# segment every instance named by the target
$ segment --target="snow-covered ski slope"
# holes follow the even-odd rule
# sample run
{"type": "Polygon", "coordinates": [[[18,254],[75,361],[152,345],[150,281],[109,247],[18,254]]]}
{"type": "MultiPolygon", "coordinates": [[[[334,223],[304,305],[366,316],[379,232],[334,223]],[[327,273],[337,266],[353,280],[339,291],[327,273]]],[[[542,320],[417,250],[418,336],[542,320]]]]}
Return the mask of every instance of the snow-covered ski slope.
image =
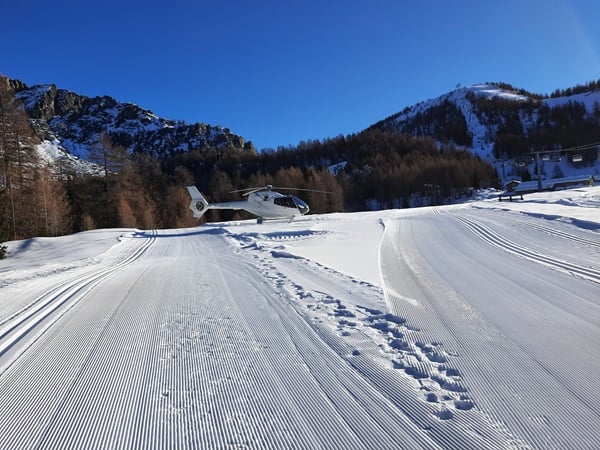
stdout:
{"type": "Polygon", "coordinates": [[[600,424],[600,187],[525,196],[525,200],[511,203],[486,200],[448,207],[307,216],[289,223],[244,221],[176,230],[98,230],[67,237],[9,242],[9,257],[0,263],[0,449],[190,449],[197,448],[308,449],[457,449],[597,449],[600,424]]]}

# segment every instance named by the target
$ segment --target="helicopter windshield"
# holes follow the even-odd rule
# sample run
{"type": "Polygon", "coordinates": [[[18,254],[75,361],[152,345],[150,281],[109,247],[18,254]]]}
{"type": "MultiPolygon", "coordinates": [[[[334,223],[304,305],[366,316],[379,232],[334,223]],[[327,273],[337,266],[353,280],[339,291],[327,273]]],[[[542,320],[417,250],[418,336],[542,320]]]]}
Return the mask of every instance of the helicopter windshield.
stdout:
{"type": "Polygon", "coordinates": [[[308,205],[303,201],[300,199],[296,197],[293,197],[295,203],[300,213],[303,215],[307,213],[308,213],[309,209],[308,205]]]}
{"type": "Polygon", "coordinates": [[[274,199],[274,204],[280,206],[286,207],[288,208],[292,208],[296,209],[297,208],[292,197],[290,196],[281,196],[283,197],[278,197],[274,199]]]}
{"type": "Polygon", "coordinates": [[[274,204],[283,207],[297,209],[302,215],[307,213],[309,211],[309,207],[305,202],[298,198],[293,196],[281,196],[283,197],[278,197],[274,199],[274,204]]]}

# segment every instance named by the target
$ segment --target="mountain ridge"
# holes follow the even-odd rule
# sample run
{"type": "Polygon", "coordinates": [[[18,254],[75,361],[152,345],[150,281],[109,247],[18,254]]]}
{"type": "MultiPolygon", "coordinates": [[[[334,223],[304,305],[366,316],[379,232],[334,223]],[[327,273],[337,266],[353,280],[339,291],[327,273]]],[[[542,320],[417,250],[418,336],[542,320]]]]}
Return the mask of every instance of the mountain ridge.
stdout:
{"type": "Polygon", "coordinates": [[[252,142],[222,126],[213,126],[198,122],[193,124],[184,121],[161,118],[149,110],[129,102],[121,102],[109,96],[88,97],[58,87],[54,84],[46,84],[29,86],[19,80],[9,79],[10,85],[14,89],[16,98],[24,107],[36,132],[46,140],[52,142],[70,154],[85,160],[89,148],[97,144],[102,133],[108,134],[115,145],[119,145],[131,152],[144,152],[154,156],[165,157],[176,153],[194,149],[219,148],[230,148],[241,151],[257,152],[252,142]]]}
{"type": "MultiPolygon", "coordinates": [[[[0,239],[52,235],[103,227],[134,226],[142,229],[190,226],[189,197],[184,187],[193,183],[215,201],[229,198],[231,190],[268,184],[331,191],[327,198],[308,198],[313,212],[352,211],[445,204],[469,197],[474,189],[498,188],[515,177],[525,182],[533,173],[532,145],[550,146],[554,149],[600,141],[600,107],[597,99],[600,83],[592,89],[571,91],[549,98],[539,98],[498,84],[484,84],[456,90],[408,108],[358,133],[318,141],[302,142],[297,146],[257,153],[251,144],[225,128],[164,119],[134,104],[120,102],[108,96],[89,98],[49,85],[28,86],[0,78],[0,132],[3,138],[0,159],[0,239]]],[[[599,173],[597,149],[592,148],[578,159],[545,160],[540,174],[545,178],[599,173]]],[[[229,220],[234,216],[212,215],[211,220],[229,220]]]]}
{"type": "MultiPolygon", "coordinates": [[[[483,83],[458,88],[434,98],[412,105],[368,127],[392,132],[396,131],[415,136],[429,136],[444,144],[448,143],[470,151],[499,168],[509,161],[516,167],[523,167],[524,163],[532,168],[531,148],[558,149],[600,142],[600,83],[592,82],[585,86],[556,92],[550,96],[544,96],[517,89],[505,83],[483,83]]],[[[592,171],[599,172],[597,155],[590,152],[581,166],[596,166],[592,171]]],[[[513,175],[520,175],[517,169],[513,175]]]]}
{"type": "MultiPolygon", "coordinates": [[[[386,131],[397,131],[417,137],[431,137],[443,144],[450,144],[467,150],[498,167],[499,161],[514,160],[520,163],[532,146],[546,146],[555,148],[600,141],[600,127],[586,133],[597,139],[580,142],[565,142],[564,136],[539,137],[539,130],[557,125],[552,118],[553,111],[566,105],[581,105],[579,122],[596,120],[600,125],[600,81],[546,95],[535,94],[506,83],[485,82],[467,86],[462,86],[434,98],[418,102],[369,126],[366,130],[376,128],[386,131]]],[[[44,148],[54,154],[62,154],[65,159],[74,157],[86,160],[88,149],[99,141],[100,134],[107,133],[116,145],[120,145],[130,152],[142,152],[163,158],[195,149],[225,148],[256,153],[253,143],[231,132],[228,128],[159,117],[149,110],[129,102],[120,102],[109,96],[89,97],[58,88],[55,84],[27,85],[21,81],[8,78],[17,99],[22,103],[34,128],[46,141],[44,148]]]]}
{"type": "MultiPolygon", "coordinates": [[[[458,87],[439,96],[419,102],[375,123],[364,130],[377,129],[387,132],[398,132],[417,137],[431,137],[439,143],[440,148],[450,145],[470,152],[493,166],[505,182],[511,178],[529,179],[536,169],[531,153],[532,147],[557,149],[600,142],[600,80],[564,90],[557,90],[550,95],[535,94],[503,82],[488,82],[458,87]]],[[[242,154],[258,154],[251,142],[223,127],[162,118],[149,110],[129,102],[120,102],[109,96],[88,97],[48,84],[29,86],[18,80],[7,78],[17,98],[27,112],[31,124],[43,142],[38,147],[43,159],[49,162],[56,161],[65,168],[69,166],[77,172],[100,172],[86,160],[88,153],[100,140],[101,134],[108,134],[113,143],[132,153],[141,152],[164,160],[194,150],[205,151],[211,149],[219,153],[225,149],[242,154]]],[[[585,171],[596,175],[600,174],[600,162],[596,151],[587,151],[580,163],[561,161],[544,171],[548,174],[574,174],[585,171]]]]}
{"type": "MultiPolygon", "coordinates": [[[[569,102],[579,103],[585,106],[586,114],[600,116],[600,89],[560,96],[545,96],[529,93],[521,89],[516,89],[505,83],[489,83],[480,83],[465,87],[460,87],[432,99],[426,100],[405,108],[401,111],[377,122],[368,128],[391,129],[395,127],[401,130],[410,128],[410,121],[434,107],[445,102],[451,102],[458,106],[465,117],[474,115],[481,119],[482,113],[476,110],[476,101],[481,99],[490,100],[503,100],[522,104],[524,108],[537,109],[544,107],[552,108],[564,105],[569,102]]],[[[482,136],[475,132],[474,127],[470,127],[469,130],[474,138],[482,136]]],[[[467,119],[467,123],[476,125],[477,121],[472,122],[467,119]]],[[[534,120],[532,120],[529,129],[534,125],[534,120]]],[[[490,141],[489,136],[485,141],[490,141]]]]}

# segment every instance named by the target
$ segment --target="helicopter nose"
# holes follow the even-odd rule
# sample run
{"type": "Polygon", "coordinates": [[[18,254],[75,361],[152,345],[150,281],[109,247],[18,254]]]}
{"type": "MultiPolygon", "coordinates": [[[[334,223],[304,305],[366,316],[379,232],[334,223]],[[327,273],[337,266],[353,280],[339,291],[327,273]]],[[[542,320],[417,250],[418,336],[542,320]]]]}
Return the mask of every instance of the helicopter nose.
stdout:
{"type": "Polygon", "coordinates": [[[295,203],[298,208],[298,209],[302,216],[303,215],[307,214],[309,212],[309,208],[307,204],[303,201],[300,199],[296,197],[294,197],[294,199],[295,203]]]}

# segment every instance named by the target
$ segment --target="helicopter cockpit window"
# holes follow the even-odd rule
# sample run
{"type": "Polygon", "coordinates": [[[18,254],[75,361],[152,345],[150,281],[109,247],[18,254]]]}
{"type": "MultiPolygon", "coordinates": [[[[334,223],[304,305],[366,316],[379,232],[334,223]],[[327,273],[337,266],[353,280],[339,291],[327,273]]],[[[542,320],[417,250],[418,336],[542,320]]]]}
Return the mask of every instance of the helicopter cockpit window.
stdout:
{"type": "Polygon", "coordinates": [[[292,208],[296,209],[297,207],[292,197],[278,197],[274,199],[274,204],[285,207],[290,208],[292,208]]]}
{"type": "Polygon", "coordinates": [[[295,203],[297,207],[301,214],[303,214],[303,215],[308,213],[309,209],[308,205],[303,201],[297,197],[293,197],[295,203]]]}

